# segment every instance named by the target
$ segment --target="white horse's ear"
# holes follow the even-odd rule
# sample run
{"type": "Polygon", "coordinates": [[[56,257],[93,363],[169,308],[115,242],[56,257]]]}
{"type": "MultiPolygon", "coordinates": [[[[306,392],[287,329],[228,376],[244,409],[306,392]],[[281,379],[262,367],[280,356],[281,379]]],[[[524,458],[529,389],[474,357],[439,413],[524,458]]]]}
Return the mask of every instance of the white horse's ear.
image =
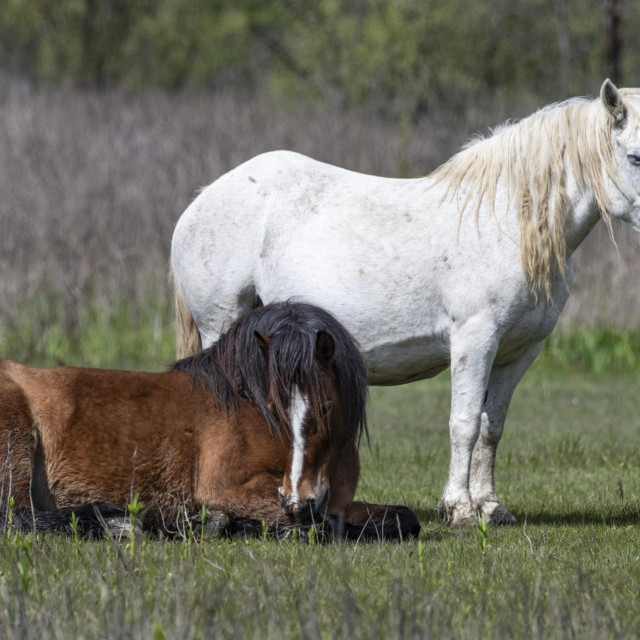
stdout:
{"type": "Polygon", "coordinates": [[[601,88],[600,95],[602,101],[605,107],[612,116],[616,125],[620,125],[626,120],[627,114],[627,110],[623,102],[617,87],[607,78],[604,82],[601,88]]]}

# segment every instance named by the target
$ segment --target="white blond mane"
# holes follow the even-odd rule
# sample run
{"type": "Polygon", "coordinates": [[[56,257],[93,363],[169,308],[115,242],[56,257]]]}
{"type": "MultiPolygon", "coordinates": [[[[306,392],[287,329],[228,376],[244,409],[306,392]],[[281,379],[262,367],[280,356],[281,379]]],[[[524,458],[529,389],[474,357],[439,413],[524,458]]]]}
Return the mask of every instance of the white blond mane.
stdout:
{"type": "Polygon", "coordinates": [[[432,173],[433,184],[445,184],[447,188],[445,198],[459,199],[462,190],[464,196],[460,208],[461,217],[469,203],[474,203],[477,220],[483,198],[487,197],[494,217],[497,186],[501,177],[511,202],[516,205],[520,226],[520,247],[523,269],[534,290],[544,290],[549,300],[552,276],[559,271],[564,276],[566,269],[565,221],[569,205],[566,189],[567,171],[571,170],[579,187],[589,189],[606,223],[610,226],[606,185],[607,176],[617,184],[611,141],[611,117],[598,100],[575,99],[548,106],[517,123],[500,126],[488,137],[472,143],[432,173]]]}

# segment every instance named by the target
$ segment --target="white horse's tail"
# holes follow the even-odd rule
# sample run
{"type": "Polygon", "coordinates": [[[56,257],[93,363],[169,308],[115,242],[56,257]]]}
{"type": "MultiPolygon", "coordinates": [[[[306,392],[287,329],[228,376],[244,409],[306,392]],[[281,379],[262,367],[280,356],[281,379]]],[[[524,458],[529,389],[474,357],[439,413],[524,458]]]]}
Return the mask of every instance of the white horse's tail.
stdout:
{"type": "Polygon", "coordinates": [[[175,304],[176,322],[176,342],[177,358],[180,359],[190,356],[198,352],[202,349],[202,343],[200,334],[194,319],[190,310],[180,291],[178,286],[174,279],[175,304]]]}

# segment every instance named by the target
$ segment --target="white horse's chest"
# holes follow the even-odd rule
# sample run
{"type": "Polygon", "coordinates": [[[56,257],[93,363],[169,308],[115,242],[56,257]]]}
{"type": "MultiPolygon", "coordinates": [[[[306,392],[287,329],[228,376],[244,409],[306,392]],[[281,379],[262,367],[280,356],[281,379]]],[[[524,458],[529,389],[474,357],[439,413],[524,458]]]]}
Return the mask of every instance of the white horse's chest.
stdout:
{"type": "Polygon", "coordinates": [[[559,316],[560,310],[555,307],[550,307],[540,304],[535,310],[522,315],[512,328],[502,336],[495,360],[495,365],[503,365],[513,361],[518,357],[532,344],[540,342],[548,336],[556,325],[559,316]]]}

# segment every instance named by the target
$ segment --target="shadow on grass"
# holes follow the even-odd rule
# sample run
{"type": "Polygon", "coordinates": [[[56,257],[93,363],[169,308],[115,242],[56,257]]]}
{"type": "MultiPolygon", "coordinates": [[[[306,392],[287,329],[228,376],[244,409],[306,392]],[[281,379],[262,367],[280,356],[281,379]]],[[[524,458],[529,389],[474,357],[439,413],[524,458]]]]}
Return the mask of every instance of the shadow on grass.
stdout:
{"type": "MultiPolygon", "coordinates": [[[[532,525],[574,526],[585,525],[595,525],[620,526],[640,524],[640,506],[622,506],[619,512],[602,512],[591,510],[577,510],[563,512],[543,511],[520,513],[515,513],[517,520],[517,527],[521,527],[525,524],[532,525]]],[[[426,537],[431,539],[438,540],[460,535],[466,531],[470,531],[474,527],[451,527],[443,524],[436,529],[426,532],[426,537]]],[[[436,525],[440,524],[435,508],[431,509],[425,508],[412,508],[422,526],[436,525]]]]}
{"type": "Polygon", "coordinates": [[[524,523],[534,525],[555,525],[560,526],[565,525],[569,526],[580,525],[635,525],[640,524],[640,508],[625,508],[623,507],[619,513],[605,513],[594,511],[587,511],[577,510],[559,513],[542,511],[533,513],[521,514],[516,514],[519,527],[524,523]]]}
{"type": "Polygon", "coordinates": [[[474,531],[474,527],[459,527],[446,525],[441,523],[438,517],[435,508],[412,508],[422,526],[422,530],[420,536],[421,539],[435,542],[449,540],[462,537],[470,534],[474,531]]]}
{"type": "Polygon", "coordinates": [[[437,516],[435,506],[432,508],[418,508],[410,507],[417,517],[421,524],[425,525],[428,524],[438,524],[439,520],[437,516]]]}

